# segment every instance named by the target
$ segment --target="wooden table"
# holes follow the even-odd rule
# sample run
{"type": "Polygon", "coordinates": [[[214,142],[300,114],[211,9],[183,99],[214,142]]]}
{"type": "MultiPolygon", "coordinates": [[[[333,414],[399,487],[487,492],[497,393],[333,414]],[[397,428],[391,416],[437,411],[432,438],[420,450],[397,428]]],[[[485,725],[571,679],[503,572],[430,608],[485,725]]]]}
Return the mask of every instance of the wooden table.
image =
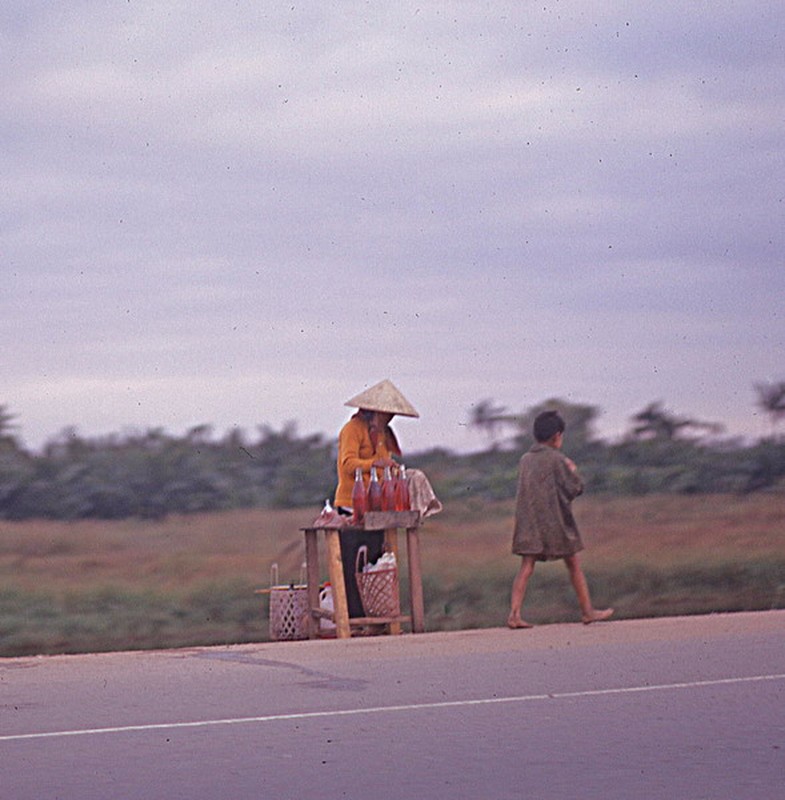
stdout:
{"type": "Polygon", "coordinates": [[[401,623],[410,623],[412,633],[424,632],[424,608],[419,541],[419,511],[406,511],[402,512],[366,512],[363,528],[351,528],[309,527],[301,529],[305,534],[306,576],[309,609],[308,628],[309,638],[317,638],[319,631],[319,620],[330,619],[335,623],[337,638],[350,638],[351,627],[378,624],[388,624],[392,632],[400,632],[401,623]],[[398,556],[398,529],[405,529],[409,583],[409,602],[411,614],[394,617],[359,617],[349,618],[345,587],[339,531],[385,531],[385,549],[395,553],[400,576],[400,560],[398,556]],[[332,590],[334,611],[320,608],[319,594],[320,588],[320,572],[318,538],[320,532],[324,534],[327,553],[327,567],[332,590]]]}

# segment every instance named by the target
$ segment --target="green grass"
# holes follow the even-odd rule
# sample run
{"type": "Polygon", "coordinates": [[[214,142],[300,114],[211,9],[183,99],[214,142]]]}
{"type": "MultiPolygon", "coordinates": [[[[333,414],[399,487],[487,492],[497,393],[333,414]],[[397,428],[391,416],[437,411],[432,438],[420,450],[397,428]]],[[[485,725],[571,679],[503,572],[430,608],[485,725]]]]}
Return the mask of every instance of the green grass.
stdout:
{"type": "MultiPolygon", "coordinates": [[[[304,550],[299,528],[313,521],[319,509],[294,511],[249,511],[174,517],[161,521],[0,523],[0,656],[163,648],[265,641],[268,637],[268,597],[253,592],[270,584],[270,564],[279,563],[281,582],[298,579],[304,550]]],[[[588,547],[582,559],[596,606],[614,605],[619,618],[785,608],[785,497],[773,493],[741,497],[725,495],[711,497],[581,498],[575,510],[588,547]]],[[[519,561],[509,553],[512,518],[511,502],[450,504],[443,513],[425,522],[421,535],[427,631],[500,626],[506,618],[510,586],[519,561]]],[[[540,624],[580,619],[566,569],[558,562],[537,565],[524,606],[524,617],[540,624]]]]}
{"type": "MultiPolygon", "coordinates": [[[[778,561],[763,561],[740,564],[724,563],[704,568],[689,566],[673,569],[658,569],[643,565],[620,565],[616,568],[605,567],[586,570],[596,607],[615,606],[617,619],[685,615],[722,611],[765,610],[785,607],[785,558],[778,561]]],[[[451,630],[500,626],[506,618],[512,573],[489,572],[471,575],[449,585],[428,578],[424,584],[428,630],[451,630]]],[[[529,584],[524,610],[528,621],[539,624],[579,620],[580,614],[566,570],[560,563],[538,565],[529,584]]]]}
{"type": "Polygon", "coordinates": [[[41,591],[0,591],[0,656],[16,656],[46,653],[71,653],[139,649],[157,649],[212,644],[224,644],[256,641],[267,638],[267,621],[264,604],[249,584],[228,580],[204,585],[185,593],[141,591],[113,588],[72,591],[63,595],[41,591]]]}

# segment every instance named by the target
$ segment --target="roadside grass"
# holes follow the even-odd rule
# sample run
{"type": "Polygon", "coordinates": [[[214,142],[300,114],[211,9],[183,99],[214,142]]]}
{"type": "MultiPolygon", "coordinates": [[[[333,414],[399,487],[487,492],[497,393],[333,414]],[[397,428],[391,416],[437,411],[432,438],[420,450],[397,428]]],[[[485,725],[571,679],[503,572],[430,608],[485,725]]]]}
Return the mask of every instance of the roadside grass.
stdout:
{"type": "MultiPolygon", "coordinates": [[[[319,509],[255,510],[173,517],[154,521],[0,523],[0,656],[179,647],[264,641],[268,638],[268,598],[253,591],[269,586],[271,563],[278,563],[281,583],[299,580],[304,545],[299,529],[313,520],[319,509]]],[[[584,497],[574,505],[587,548],[582,558],[596,606],[614,605],[620,618],[785,608],[785,498],[781,493],[743,496],[584,497]]],[[[449,630],[501,626],[506,617],[510,585],[519,561],[510,554],[512,503],[451,502],[443,513],[424,522],[421,534],[427,630],[449,630]]],[[[527,619],[539,624],[580,619],[565,567],[558,562],[537,565],[523,611],[527,619]]]]}
{"type": "Polygon", "coordinates": [[[7,656],[141,649],[157,649],[248,642],[266,638],[266,624],[261,625],[262,617],[260,604],[251,587],[244,583],[229,580],[205,585],[188,593],[170,592],[134,591],[109,587],[59,595],[43,592],[0,591],[0,655],[7,656]]]}

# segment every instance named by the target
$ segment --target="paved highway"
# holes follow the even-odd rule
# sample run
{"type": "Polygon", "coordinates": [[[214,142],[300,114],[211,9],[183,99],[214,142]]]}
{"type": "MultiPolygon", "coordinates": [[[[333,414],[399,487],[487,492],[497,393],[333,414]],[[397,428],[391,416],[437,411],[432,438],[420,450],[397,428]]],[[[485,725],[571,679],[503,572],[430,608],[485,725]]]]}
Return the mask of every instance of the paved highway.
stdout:
{"type": "Polygon", "coordinates": [[[526,632],[500,629],[331,641],[280,643],[170,651],[0,660],[0,796],[1,800],[62,800],[250,798],[334,800],[548,798],[770,800],[785,798],[785,610],[762,613],[544,626],[526,632]]]}

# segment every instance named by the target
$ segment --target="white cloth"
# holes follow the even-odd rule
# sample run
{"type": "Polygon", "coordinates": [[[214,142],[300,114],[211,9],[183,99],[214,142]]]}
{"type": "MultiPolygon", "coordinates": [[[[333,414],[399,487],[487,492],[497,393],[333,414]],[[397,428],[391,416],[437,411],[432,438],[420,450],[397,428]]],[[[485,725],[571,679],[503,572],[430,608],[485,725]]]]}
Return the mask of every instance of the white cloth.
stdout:
{"type": "Polygon", "coordinates": [[[426,475],[420,470],[407,468],[406,473],[409,484],[410,509],[419,511],[423,519],[438,513],[443,509],[443,505],[436,496],[426,475]]]}

